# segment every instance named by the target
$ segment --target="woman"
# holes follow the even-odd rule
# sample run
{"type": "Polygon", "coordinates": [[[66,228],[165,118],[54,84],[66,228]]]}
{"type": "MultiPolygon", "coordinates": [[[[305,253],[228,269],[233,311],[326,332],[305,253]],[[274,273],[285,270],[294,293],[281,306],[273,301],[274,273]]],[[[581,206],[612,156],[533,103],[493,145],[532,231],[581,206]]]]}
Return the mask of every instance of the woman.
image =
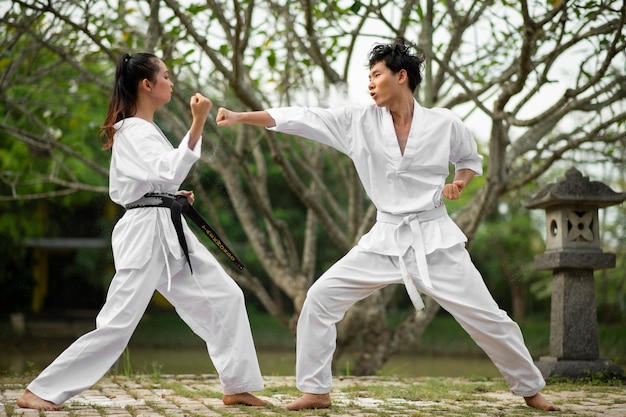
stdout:
{"type": "Polygon", "coordinates": [[[152,54],[139,53],[132,55],[125,54],[117,65],[114,88],[105,122],[99,133],[105,136],[104,149],[112,149],[109,196],[116,203],[129,208],[113,229],[112,242],[116,273],[111,283],[105,304],[96,319],[96,329],[80,337],[36,378],[17,401],[18,407],[42,410],[59,410],[62,403],[93,385],[109,370],[125,349],[155,290],[164,295],[176,309],[179,315],[207,344],[209,354],[219,374],[225,405],[240,404],[259,406],[268,404],[248,392],[264,389],[244,302],[243,293],[211,254],[197,239],[184,221],[183,228],[189,259],[184,256],[168,207],[136,204],[146,199],[144,195],[155,193],[169,201],[177,194],[185,196],[190,204],[195,199],[191,191],[177,191],[192,166],[200,158],[202,131],[212,105],[210,100],[197,93],[189,100],[193,119],[190,129],[177,148],[173,147],[153,121],[155,111],[170,101],[173,87],[167,68],[161,60],[152,54]]]}

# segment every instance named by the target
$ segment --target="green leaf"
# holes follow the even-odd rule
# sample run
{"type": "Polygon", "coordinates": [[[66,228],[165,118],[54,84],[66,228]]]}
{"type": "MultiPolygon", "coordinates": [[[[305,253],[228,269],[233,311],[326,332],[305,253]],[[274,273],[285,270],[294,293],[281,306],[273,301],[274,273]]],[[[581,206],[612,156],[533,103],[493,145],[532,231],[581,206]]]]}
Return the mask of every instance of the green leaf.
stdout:
{"type": "Polygon", "coordinates": [[[357,0],[351,5],[350,10],[351,11],[357,15],[361,8],[363,6],[361,2],[357,0]]]}

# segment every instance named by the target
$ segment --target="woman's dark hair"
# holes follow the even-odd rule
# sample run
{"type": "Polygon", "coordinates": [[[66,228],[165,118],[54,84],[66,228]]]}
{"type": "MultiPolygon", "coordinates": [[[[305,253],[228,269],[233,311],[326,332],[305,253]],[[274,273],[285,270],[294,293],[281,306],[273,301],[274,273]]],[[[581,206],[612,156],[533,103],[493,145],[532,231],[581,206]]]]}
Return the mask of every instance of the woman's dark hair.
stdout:
{"type": "Polygon", "coordinates": [[[392,44],[379,44],[373,47],[368,56],[370,69],[379,62],[383,61],[386,66],[395,74],[402,69],[406,69],[409,79],[409,87],[413,93],[422,81],[422,70],[425,59],[423,53],[419,52],[413,44],[406,41],[402,38],[397,38],[392,44]],[[416,49],[417,53],[412,53],[412,49],[416,49]]]}
{"type": "Polygon", "coordinates": [[[99,139],[104,134],[103,144],[102,149],[110,149],[113,144],[113,138],[116,130],[114,127],[115,123],[125,118],[133,116],[136,112],[136,107],[138,87],[139,83],[144,79],[148,79],[152,82],[156,82],[156,76],[160,68],[158,56],[148,53],[138,53],[132,55],[124,54],[119,61],[116,68],[115,81],[109,104],[107,115],[105,121],[98,134],[99,139]]]}

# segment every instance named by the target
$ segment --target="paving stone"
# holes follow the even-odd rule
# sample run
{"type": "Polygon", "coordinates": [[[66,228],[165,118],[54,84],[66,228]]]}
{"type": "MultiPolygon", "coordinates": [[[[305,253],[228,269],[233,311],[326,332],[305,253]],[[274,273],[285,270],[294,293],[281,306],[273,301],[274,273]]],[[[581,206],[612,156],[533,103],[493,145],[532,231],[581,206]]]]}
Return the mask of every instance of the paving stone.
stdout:
{"type": "MultiPolygon", "coordinates": [[[[436,378],[347,377],[334,379],[332,393],[333,405],[330,409],[302,411],[296,414],[283,409],[284,405],[296,398],[294,377],[264,377],[266,387],[289,387],[289,393],[261,393],[260,397],[270,402],[268,407],[225,406],[221,400],[219,379],[214,375],[168,375],[153,379],[149,376],[107,376],[90,389],[66,402],[62,410],[57,412],[41,412],[21,409],[14,403],[22,393],[26,384],[4,377],[0,379],[0,417],[163,417],[272,416],[306,417],[311,416],[341,417],[348,416],[422,417],[459,416],[493,417],[498,416],[557,416],[553,413],[528,409],[520,398],[503,389],[502,380],[479,382],[453,378],[444,379],[436,378]],[[399,391],[409,387],[443,383],[451,386],[466,383],[474,387],[475,395],[470,392],[457,397],[456,390],[449,390],[450,397],[435,401],[424,399],[408,400],[400,397],[378,398],[368,398],[367,385],[386,385],[399,391]]],[[[623,387],[607,386],[606,390],[596,387],[589,387],[590,392],[573,383],[570,388],[551,391],[549,385],[544,392],[545,396],[559,405],[563,410],[557,417],[626,417],[626,394],[623,387]]]]}

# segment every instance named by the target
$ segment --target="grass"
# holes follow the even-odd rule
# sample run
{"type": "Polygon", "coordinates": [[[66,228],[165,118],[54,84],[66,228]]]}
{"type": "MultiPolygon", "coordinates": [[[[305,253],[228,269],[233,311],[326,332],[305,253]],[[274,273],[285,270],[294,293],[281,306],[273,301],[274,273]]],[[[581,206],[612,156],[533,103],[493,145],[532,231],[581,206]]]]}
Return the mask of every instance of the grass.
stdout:
{"type": "Polygon", "coordinates": [[[15,415],[15,411],[16,405],[7,402],[5,403],[4,404],[4,411],[6,416],[8,417],[12,417],[15,415]]]}
{"type": "Polygon", "coordinates": [[[507,389],[502,380],[497,383],[489,382],[461,382],[448,378],[429,378],[428,384],[418,383],[408,383],[401,386],[400,387],[394,384],[366,385],[354,385],[342,390],[346,394],[351,397],[356,398],[362,397],[383,399],[390,398],[402,399],[408,401],[422,401],[437,402],[452,398],[457,399],[469,396],[474,396],[495,389],[507,389]]]}
{"type": "Polygon", "coordinates": [[[161,387],[165,389],[171,389],[173,393],[179,396],[191,399],[210,398],[222,398],[222,392],[208,389],[204,389],[192,390],[187,387],[183,386],[175,381],[167,381],[169,382],[162,383],[161,387]]]}

